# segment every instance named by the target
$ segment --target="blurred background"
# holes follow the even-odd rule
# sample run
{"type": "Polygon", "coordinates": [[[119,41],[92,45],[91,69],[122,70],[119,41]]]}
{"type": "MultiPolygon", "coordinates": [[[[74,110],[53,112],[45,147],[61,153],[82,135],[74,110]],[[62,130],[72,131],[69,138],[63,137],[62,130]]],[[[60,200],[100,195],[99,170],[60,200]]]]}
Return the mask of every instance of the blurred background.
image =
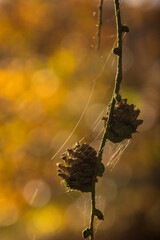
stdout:
{"type": "MultiPolygon", "coordinates": [[[[96,42],[98,0],[0,0],[0,240],[63,240],[82,239],[81,232],[88,224],[88,218],[90,210],[90,195],[77,192],[67,192],[56,173],[56,163],[60,161],[61,154],[69,147],[82,138],[98,150],[103,129],[103,123],[101,119],[111,98],[116,70],[116,57],[111,53],[116,37],[116,27],[112,0],[105,0],[103,8],[103,19],[101,43],[99,52],[94,49],[96,42]],[[66,145],[58,152],[76,125],[86,107],[85,113],[66,145]]],[[[107,143],[103,159],[105,166],[110,161],[121,158],[113,170],[108,166],[104,176],[97,185],[97,206],[105,213],[105,221],[95,223],[96,233],[96,240],[137,240],[160,239],[160,160],[160,125],[159,121],[160,115],[159,103],[160,89],[159,77],[160,73],[160,30],[159,26],[160,2],[155,0],[121,0],[122,22],[130,27],[130,32],[123,39],[124,52],[123,81],[121,89],[122,96],[128,99],[128,103],[136,105],[141,111],[139,118],[145,121],[137,130],[141,133],[134,134],[132,141],[116,144],[107,143]],[[127,149],[122,153],[127,144],[127,149]]]]}

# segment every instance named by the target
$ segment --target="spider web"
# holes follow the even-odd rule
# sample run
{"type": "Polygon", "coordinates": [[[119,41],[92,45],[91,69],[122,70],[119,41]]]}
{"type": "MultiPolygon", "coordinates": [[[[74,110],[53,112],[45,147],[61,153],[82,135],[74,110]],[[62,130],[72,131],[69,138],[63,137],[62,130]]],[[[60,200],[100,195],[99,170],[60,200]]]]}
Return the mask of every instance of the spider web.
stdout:
{"type": "MultiPolygon", "coordinates": [[[[96,82],[102,75],[109,60],[112,52],[112,49],[111,50],[111,51],[110,51],[108,56],[104,64],[99,73],[92,81],[93,83],[90,95],[89,96],[88,100],[81,115],[80,116],[80,117],[75,126],[65,141],[56,152],[51,159],[52,160],[58,155],[65,146],[72,136],[79,125],[84,115],[87,110],[89,105],[95,88],[96,82]]],[[[83,139],[87,136],[91,134],[97,127],[99,124],[101,120],[100,118],[103,112],[100,113],[100,114],[93,124],[93,126],[89,133],[85,136],[81,139],[83,139]]],[[[114,47],[116,43],[116,41],[115,41],[112,48],[114,47]]]]}

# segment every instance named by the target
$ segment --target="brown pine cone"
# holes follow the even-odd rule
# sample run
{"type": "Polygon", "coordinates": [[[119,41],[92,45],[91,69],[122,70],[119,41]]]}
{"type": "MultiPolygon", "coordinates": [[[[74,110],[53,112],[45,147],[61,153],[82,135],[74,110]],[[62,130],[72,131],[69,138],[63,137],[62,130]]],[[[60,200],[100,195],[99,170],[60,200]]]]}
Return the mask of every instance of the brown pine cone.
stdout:
{"type": "Polygon", "coordinates": [[[63,163],[59,163],[57,164],[58,168],[58,176],[59,176],[63,178],[63,182],[68,189],[79,190],[83,192],[91,192],[92,184],[93,180],[98,176],[102,176],[104,171],[104,165],[100,162],[98,160],[97,156],[97,152],[90,146],[86,143],[78,142],[70,149],[66,149],[68,150],[62,155],[63,163]]]}
{"type": "MultiPolygon", "coordinates": [[[[121,99],[121,101],[116,103],[113,112],[113,117],[111,121],[111,125],[110,125],[107,138],[111,141],[115,143],[120,142],[125,139],[129,139],[133,136],[131,135],[136,132],[138,126],[143,123],[143,120],[140,120],[136,118],[139,116],[140,111],[139,109],[135,110],[134,111],[135,105],[131,104],[132,105],[127,104],[127,99],[121,99]]],[[[108,115],[107,117],[103,117],[103,120],[105,121],[105,125],[108,118],[108,115]]]]}

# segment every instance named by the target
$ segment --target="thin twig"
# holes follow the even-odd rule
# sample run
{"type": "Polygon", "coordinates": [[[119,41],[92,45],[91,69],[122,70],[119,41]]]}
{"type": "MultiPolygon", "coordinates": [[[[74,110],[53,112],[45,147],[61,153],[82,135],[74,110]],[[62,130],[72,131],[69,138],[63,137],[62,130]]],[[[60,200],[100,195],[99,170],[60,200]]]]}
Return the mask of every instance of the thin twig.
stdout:
{"type": "Polygon", "coordinates": [[[98,11],[99,9],[98,14],[98,19],[97,28],[98,26],[97,35],[97,40],[96,49],[98,50],[100,47],[101,34],[102,20],[102,12],[103,0],[100,0],[99,6],[98,11]]]}
{"type": "Polygon", "coordinates": [[[94,231],[93,226],[94,222],[95,210],[95,181],[93,181],[92,189],[91,196],[91,211],[90,226],[91,233],[90,238],[92,240],[94,240],[94,231]]]}

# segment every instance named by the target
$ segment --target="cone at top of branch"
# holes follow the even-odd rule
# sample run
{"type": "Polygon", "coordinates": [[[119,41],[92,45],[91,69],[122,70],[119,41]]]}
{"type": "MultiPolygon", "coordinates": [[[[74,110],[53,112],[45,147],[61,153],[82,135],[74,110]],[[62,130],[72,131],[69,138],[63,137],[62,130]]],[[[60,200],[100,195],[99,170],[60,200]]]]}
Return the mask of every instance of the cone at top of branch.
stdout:
{"type": "MultiPolygon", "coordinates": [[[[142,121],[144,120],[137,119],[140,113],[140,111],[139,109],[135,110],[135,105],[133,104],[129,105],[128,103],[127,105],[127,99],[121,99],[120,101],[115,104],[112,117],[110,126],[108,130],[107,139],[115,143],[123,141],[125,139],[129,139],[131,138],[133,133],[137,132],[137,127],[144,122],[142,121]]],[[[102,120],[103,118],[105,125],[108,118],[108,114],[107,112],[107,116],[102,118],[102,120]]]]}
{"type": "Polygon", "coordinates": [[[91,146],[86,143],[78,142],[76,142],[72,148],[66,150],[66,152],[62,155],[63,163],[59,163],[57,164],[58,168],[58,176],[59,176],[64,180],[62,181],[67,188],[71,190],[78,190],[82,192],[91,192],[92,190],[92,184],[94,180],[98,181],[97,178],[98,176],[102,177],[104,170],[104,165],[99,161],[98,160],[97,153],[91,146]]]}

